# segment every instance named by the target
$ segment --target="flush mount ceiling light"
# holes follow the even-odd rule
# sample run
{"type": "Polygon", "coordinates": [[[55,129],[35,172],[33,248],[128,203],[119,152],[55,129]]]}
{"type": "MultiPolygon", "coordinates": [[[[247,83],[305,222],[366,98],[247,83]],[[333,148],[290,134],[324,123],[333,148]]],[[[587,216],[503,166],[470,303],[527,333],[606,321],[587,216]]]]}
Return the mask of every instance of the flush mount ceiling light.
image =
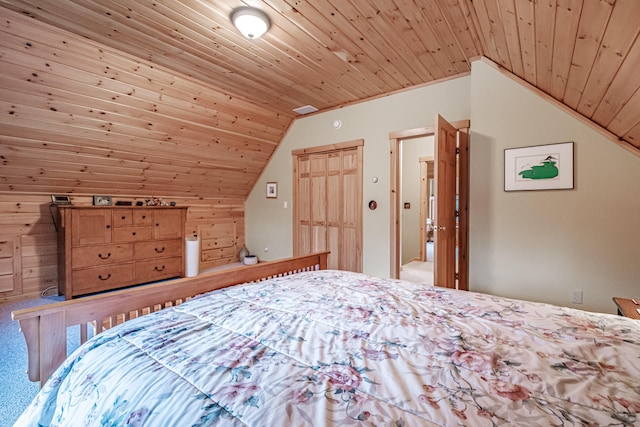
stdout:
{"type": "Polygon", "coordinates": [[[250,7],[240,7],[233,10],[230,16],[231,20],[238,30],[246,37],[250,39],[256,39],[262,36],[270,27],[270,21],[267,15],[262,11],[258,9],[250,7]]]}

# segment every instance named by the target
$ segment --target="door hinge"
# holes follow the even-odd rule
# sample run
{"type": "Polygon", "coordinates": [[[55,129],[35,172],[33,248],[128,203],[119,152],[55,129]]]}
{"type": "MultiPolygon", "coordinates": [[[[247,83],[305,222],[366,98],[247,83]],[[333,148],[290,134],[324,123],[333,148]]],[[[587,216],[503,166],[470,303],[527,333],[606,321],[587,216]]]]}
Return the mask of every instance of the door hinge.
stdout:
{"type": "Polygon", "coordinates": [[[456,148],[456,154],[460,154],[460,149],[458,148],[456,148]]]}
{"type": "Polygon", "coordinates": [[[454,278],[455,276],[455,280],[459,280],[459,273],[456,272],[454,278]]]}

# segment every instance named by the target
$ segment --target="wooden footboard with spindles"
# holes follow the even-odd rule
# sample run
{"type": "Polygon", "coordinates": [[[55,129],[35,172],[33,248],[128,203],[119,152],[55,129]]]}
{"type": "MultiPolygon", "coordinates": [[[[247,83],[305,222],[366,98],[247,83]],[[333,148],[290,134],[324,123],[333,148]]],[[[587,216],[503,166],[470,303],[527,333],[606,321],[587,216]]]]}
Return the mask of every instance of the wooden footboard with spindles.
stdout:
{"type": "Polygon", "coordinates": [[[193,277],[140,286],[133,288],[31,308],[13,311],[12,318],[19,321],[21,330],[25,337],[28,354],[28,376],[31,381],[39,381],[41,387],[67,357],[67,327],[80,325],[80,343],[87,341],[89,325],[94,328],[96,334],[127,320],[168,307],[178,305],[195,296],[214,290],[242,283],[259,281],[274,277],[285,276],[304,271],[327,269],[327,251],[319,253],[241,267],[204,274],[193,277]]]}

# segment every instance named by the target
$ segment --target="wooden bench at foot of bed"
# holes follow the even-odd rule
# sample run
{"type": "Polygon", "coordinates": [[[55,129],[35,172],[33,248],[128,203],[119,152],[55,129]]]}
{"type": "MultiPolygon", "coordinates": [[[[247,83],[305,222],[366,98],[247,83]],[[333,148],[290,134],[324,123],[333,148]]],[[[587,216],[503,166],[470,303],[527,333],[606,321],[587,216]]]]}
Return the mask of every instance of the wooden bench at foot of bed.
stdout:
{"type": "Polygon", "coordinates": [[[25,337],[28,355],[28,376],[31,381],[39,381],[41,387],[67,357],[67,327],[80,325],[80,343],[87,341],[87,325],[91,324],[97,333],[130,319],[168,307],[178,305],[195,296],[214,290],[242,283],[259,281],[274,277],[286,276],[298,272],[327,269],[327,251],[314,254],[263,263],[203,274],[193,277],[140,286],[133,288],[31,308],[13,311],[12,318],[20,322],[20,328],[25,337]]]}

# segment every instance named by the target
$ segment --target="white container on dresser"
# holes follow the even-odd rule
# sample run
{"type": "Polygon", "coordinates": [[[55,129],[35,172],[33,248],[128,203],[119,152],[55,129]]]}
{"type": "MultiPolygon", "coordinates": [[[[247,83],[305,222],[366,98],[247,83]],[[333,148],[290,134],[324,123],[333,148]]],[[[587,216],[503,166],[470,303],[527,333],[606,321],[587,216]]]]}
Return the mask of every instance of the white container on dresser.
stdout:
{"type": "Polygon", "coordinates": [[[91,207],[59,206],[60,215],[58,227],[59,245],[59,292],[69,299],[78,296],[120,288],[132,285],[176,277],[184,277],[184,233],[187,207],[91,207]]]}

